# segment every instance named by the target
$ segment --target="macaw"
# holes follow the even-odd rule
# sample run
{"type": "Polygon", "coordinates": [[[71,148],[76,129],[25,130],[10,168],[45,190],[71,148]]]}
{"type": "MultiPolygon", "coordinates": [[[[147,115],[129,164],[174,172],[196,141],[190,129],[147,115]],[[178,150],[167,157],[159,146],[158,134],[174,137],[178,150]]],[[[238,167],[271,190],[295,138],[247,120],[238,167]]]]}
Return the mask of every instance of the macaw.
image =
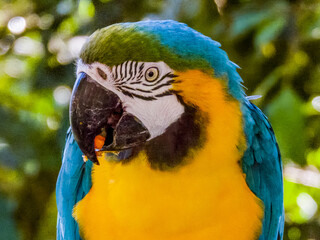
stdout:
{"type": "Polygon", "coordinates": [[[77,65],[77,78],[72,93],[70,104],[70,119],[71,127],[68,131],[56,191],[58,212],[57,229],[57,239],[83,239],[88,240],[111,239],[192,240],[210,239],[267,240],[282,239],[284,222],[282,166],[279,150],[272,128],[266,117],[250,100],[243,91],[241,78],[237,72],[238,65],[231,62],[219,43],[180,22],[168,21],[145,21],[115,24],[99,30],[92,34],[83,47],[77,65]]]}

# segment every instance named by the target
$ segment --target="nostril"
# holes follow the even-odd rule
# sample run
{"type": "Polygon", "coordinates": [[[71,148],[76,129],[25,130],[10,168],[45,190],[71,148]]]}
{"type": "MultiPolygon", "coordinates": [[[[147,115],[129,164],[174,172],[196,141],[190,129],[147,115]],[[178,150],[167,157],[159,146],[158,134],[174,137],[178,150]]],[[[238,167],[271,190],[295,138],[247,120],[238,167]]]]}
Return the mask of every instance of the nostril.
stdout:
{"type": "Polygon", "coordinates": [[[99,68],[97,68],[97,71],[100,76],[105,80],[107,80],[107,75],[104,71],[99,68]]]}

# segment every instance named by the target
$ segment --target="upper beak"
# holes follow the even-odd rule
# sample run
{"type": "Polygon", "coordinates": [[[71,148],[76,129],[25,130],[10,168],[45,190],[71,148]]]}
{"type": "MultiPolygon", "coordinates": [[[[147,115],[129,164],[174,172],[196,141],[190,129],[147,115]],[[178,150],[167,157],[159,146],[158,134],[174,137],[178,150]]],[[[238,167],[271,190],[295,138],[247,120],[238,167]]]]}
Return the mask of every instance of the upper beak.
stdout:
{"type": "Polygon", "coordinates": [[[117,151],[133,147],[147,140],[151,135],[141,121],[132,115],[123,111],[122,105],[120,99],[116,94],[102,86],[85,73],[81,73],[74,86],[71,98],[70,107],[70,121],[73,134],[82,152],[93,162],[99,164],[95,151],[94,142],[96,136],[102,134],[106,134],[104,147],[100,150],[117,151]]]}

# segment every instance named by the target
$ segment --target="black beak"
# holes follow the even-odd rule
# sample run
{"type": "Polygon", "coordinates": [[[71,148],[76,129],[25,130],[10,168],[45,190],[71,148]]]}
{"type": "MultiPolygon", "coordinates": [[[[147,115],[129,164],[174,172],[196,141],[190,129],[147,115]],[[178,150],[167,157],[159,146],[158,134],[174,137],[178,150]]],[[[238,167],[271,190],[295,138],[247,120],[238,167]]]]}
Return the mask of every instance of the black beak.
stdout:
{"type": "Polygon", "coordinates": [[[73,134],[82,152],[94,163],[99,164],[95,152],[94,141],[96,136],[102,134],[106,134],[106,139],[103,148],[100,150],[114,151],[118,151],[136,146],[147,140],[150,136],[148,131],[141,121],[132,115],[123,111],[122,105],[120,99],[116,94],[97,83],[91,77],[84,73],[81,73],[74,86],[70,104],[70,121],[73,134]]]}

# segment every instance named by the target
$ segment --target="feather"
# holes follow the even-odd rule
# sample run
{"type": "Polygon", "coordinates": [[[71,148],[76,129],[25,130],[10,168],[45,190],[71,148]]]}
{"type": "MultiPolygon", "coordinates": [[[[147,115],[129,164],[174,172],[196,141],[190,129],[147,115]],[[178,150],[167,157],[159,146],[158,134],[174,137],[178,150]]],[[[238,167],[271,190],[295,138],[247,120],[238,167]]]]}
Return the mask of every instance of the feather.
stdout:
{"type": "Polygon", "coordinates": [[[254,100],[258,99],[262,97],[261,95],[253,95],[251,96],[246,96],[245,98],[250,101],[253,100],[254,100]]]}
{"type": "Polygon", "coordinates": [[[245,131],[247,138],[247,149],[242,159],[242,168],[246,176],[246,181],[249,187],[264,203],[264,211],[263,230],[259,240],[274,240],[283,238],[284,215],[283,202],[283,190],[282,167],[281,159],[279,150],[274,133],[268,120],[260,110],[246,99],[242,108],[244,114],[245,124],[245,131]]]}
{"type": "Polygon", "coordinates": [[[91,187],[91,174],[92,162],[90,161],[84,162],[82,158],[82,153],[72,135],[70,128],[67,133],[65,149],[64,149],[61,169],[58,177],[56,191],[57,206],[58,210],[57,229],[57,240],[71,239],[80,240],[78,225],[72,216],[73,206],[79,201],[88,193],[91,187]]]}

